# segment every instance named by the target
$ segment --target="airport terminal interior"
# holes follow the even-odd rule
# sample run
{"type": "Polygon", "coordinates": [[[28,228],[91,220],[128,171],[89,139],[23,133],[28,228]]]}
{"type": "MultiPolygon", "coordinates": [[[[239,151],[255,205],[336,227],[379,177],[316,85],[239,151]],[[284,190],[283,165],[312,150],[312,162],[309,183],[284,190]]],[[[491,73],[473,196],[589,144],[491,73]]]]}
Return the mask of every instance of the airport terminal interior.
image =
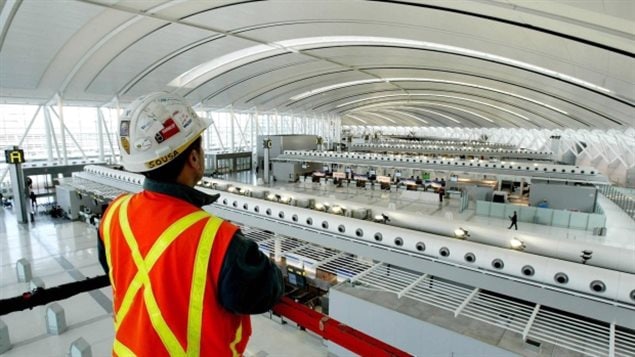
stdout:
{"type": "Polygon", "coordinates": [[[112,289],[98,258],[97,232],[108,204],[122,194],[142,192],[145,176],[124,166],[122,156],[167,144],[170,150],[157,150],[153,160],[172,160],[172,142],[190,122],[175,123],[184,113],[168,111],[164,119],[155,119],[157,136],[128,141],[136,128],[123,119],[138,97],[159,91],[190,103],[190,117],[210,125],[202,134],[205,174],[194,188],[219,198],[202,209],[233,224],[282,270],[285,295],[271,311],[251,317],[253,329],[244,356],[635,356],[635,2],[624,0],[455,0],[421,1],[289,0],[253,1],[223,0],[9,0],[0,2],[0,166],[0,356],[112,356],[115,333],[112,289]]]}

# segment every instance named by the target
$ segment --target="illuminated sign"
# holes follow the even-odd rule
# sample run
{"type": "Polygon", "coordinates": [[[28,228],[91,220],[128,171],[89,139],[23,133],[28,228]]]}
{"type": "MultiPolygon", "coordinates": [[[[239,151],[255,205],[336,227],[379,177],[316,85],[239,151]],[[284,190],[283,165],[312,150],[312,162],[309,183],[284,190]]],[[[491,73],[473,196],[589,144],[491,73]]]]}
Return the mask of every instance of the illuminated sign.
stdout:
{"type": "Polygon", "coordinates": [[[12,149],[10,150],[5,150],[5,158],[7,163],[12,164],[20,164],[25,162],[23,150],[19,149],[12,149]]]}

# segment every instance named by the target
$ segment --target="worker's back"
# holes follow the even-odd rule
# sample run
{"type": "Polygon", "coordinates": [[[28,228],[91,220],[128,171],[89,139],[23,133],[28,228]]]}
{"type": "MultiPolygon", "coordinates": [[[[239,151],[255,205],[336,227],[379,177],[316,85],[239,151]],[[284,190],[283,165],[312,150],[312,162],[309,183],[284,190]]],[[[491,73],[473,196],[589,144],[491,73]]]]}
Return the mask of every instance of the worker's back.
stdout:
{"type": "Polygon", "coordinates": [[[169,195],[147,191],[134,195],[124,196],[110,206],[103,219],[100,234],[106,246],[113,285],[113,295],[116,318],[116,339],[114,353],[121,354],[128,349],[138,355],[149,355],[156,356],[192,352],[196,354],[220,356],[241,353],[244,349],[251,331],[249,316],[233,314],[222,308],[217,299],[217,283],[226,250],[237,228],[228,222],[223,222],[188,202],[169,195]],[[126,238],[127,226],[135,239],[126,238]],[[147,280],[143,270],[147,270],[147,280]]]}

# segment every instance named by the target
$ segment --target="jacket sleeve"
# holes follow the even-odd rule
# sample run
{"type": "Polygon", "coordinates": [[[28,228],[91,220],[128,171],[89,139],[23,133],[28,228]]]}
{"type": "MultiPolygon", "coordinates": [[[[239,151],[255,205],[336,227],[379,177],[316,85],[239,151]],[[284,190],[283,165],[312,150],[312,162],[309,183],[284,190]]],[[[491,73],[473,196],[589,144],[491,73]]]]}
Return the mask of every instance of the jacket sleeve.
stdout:
{"type": "Polygon", "coordinates": [[[98,258],[99,262],[103,269],[106,274],[110,273],[109,272],[109,269],[105,252],[105,247],[103,241],[101,237],[98,228],[97,233],[97,244],[98,258]]]}
{"type": "Polygon", "coordinates": [[[227,249],[219,277],[219,302],[225,309],[238,314],[258,314],[270,310],[278,301],[282,295],[284,290],[283,278],[280,269],[266,256],[259,249],[256,243],[244,237],[239,229],[234,235],[227,249]]]}

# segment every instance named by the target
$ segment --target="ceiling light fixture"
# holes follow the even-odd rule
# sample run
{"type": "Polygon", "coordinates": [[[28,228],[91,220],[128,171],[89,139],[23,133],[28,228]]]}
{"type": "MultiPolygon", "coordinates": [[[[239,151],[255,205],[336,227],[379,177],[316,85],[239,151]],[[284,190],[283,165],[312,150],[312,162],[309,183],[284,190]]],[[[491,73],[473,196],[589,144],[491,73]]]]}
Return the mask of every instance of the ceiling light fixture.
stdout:
{"type": "MultiPolygon", "coordinates": [[[[494,121],[481,115],[465,109],[454,106],[444,104],[429,102],[416,102],[419,103],[429,105],[449,108],[467,113],[480,118],[489,122],[494,123],[494,121]]],[[[373,104],[366,106],[360,107],[353,110],[350,112],[366,111],[366,109],[376,107],[381,105],[381,104],[385,105],[387,103],[381,103],[379,104],[373,104]]],[[[401,102],[393,102],[389,104],[415,104],[407,101],[403,101],[401,102]]]]}
{"type": "Polygon", "coordinates": [[[439,116],[449,120],[460,124],[460,121],[446,115],[442,113],[435,111],[432,110],[415,107],[404,106],[400,106],[399,108],[404,109],[410,109],[425,112],[439,116]]]}
{"type": "Polygon", "coordinates": [[[369,79],[367,80],[360,80],[341,83],[336,84],[319,88],[299,94],[290,98],[291,101],[295,101],[307,98],[308,97],[325,92],[341,88],[363,84],[378,83],[383,81],[379,79],[369,79]]]}
{"type": "Polygon", "coordinates": [[[354,81],[340,83],[311,90],[300,94],[290,98],[291,101],[295,101],[307,98],[314,95],[324,93],[331,90],[355,85],[377,83],[388,81],[391,82],[425,82],[451,84],[486,90],[524,100],[550,109],[565,115],[569,115],[567,112],[542,102],[523,96],[510,92],[501,90],[494,88],[465,82],[428,78],[406,77],[397,77],[393,78],[387,78],[373,79],[354,81]]]}
{"type": "Polygon", "coordinates": [[[426,124],[430,124],[425,120],[417,117],[417,116],[404,112],[403,112],[396,110],[386,109],[382,109],[382,111],[389,112],[397,114],[406,116],[416,120],[422,122],[426,124]]]}
{"type": "Polygon", "coordinates": [[[343,117],[349,117],[353,119],[357,120],[365,124],[369,124],[366,121],[358,117],[351,114],[348,114],[343,117]]]}
{"type": "Polygon", "coordinates": [[[373,115],[375,116],[383,119],[393,123],[393,124],[397,124],[394,120],[383,115],[377,113],[371,112],[366,112],[365,114],[369,115],[373,115]]]}
{"type": "MultiPolygon", "coordinates": [[[[332,47],[337,46],[372,45],[397,46],[435,50],[474,57],[511,65],[567,81],[587,88],[612,94],[613,92],[608,89],[569,75],[513,59],[459,47],[421,41],[396,38],[365,36],[324,36],[320,37],[313,37],[293,39],[257,45],[232,52],[203,63],[183,73],[170,82],[168,86],[178,88],[194,88],[224,72],[228,67],[234,68],[251,61],[268,57],[275,54],[287,51],[297,53],[301,51],[320,47],[326,44],[332,47]]],[[[379,80],[385,82],[392,82],[390,77],[379,80]]]]}
{"type": "Polygon", "coordinates": [[[235,67],[249,62],[256,58],[262,58],[285,51],[277,46],[265,45],[258,45],[230,53],[213,59],[203,63],[183,73],[167,84],[169,87],[182,88],[193,88],[206,81],[224,72],[227,66],[235,67]]]}
{"type": "Polygon", "coordinates": [[[454,230],[454,235],[455,233],[456,238],[463,239],[464,239],[470,236],[468,231],[462,228],[458,228],[454,230]]]}
{"type": "Polygon", "coordinates": [[[427,49],[452,53],[474,57],[511,65],[578,84],[585,87],[607,93],[612,93],[611,90],[569,75],[525,62],[520,61],[510,58],[460,47],[441,44],[430,42],[396,38],[368,36],[324,36],[322,37],[317,37],[294,39],[276,42],[285,48],[292,48],[310,49],[322,44],[327,43],[331,46],[376,45],[393,45],[397,46],[427,49]]]}
{"type": "Polygon", "coordinates": [[[526,247],[525,243],[517,238],[516,239],[515,237],[510,240],[510,244],[512,249],[523,251],[526,247]]]}
{"type": "Polygon", "coordinates": [[[445,98],[455,99],[465,101],[476,103],[486,106],[491,107],[531,122],[529,118],[523,115],[499,106],[494,105],[489,103],[468,98],[458,96],[454,96],[433,94],[421,94],[415,93],[411,94],[410,93],[406,94],[398,94],[377,96],[365,98],[360,99],[341,104],[335,107],[338,108],[361,102],[371,100],[381,99],[385,98],[406,96],[408,97],[425,96],[445,98]]]}

